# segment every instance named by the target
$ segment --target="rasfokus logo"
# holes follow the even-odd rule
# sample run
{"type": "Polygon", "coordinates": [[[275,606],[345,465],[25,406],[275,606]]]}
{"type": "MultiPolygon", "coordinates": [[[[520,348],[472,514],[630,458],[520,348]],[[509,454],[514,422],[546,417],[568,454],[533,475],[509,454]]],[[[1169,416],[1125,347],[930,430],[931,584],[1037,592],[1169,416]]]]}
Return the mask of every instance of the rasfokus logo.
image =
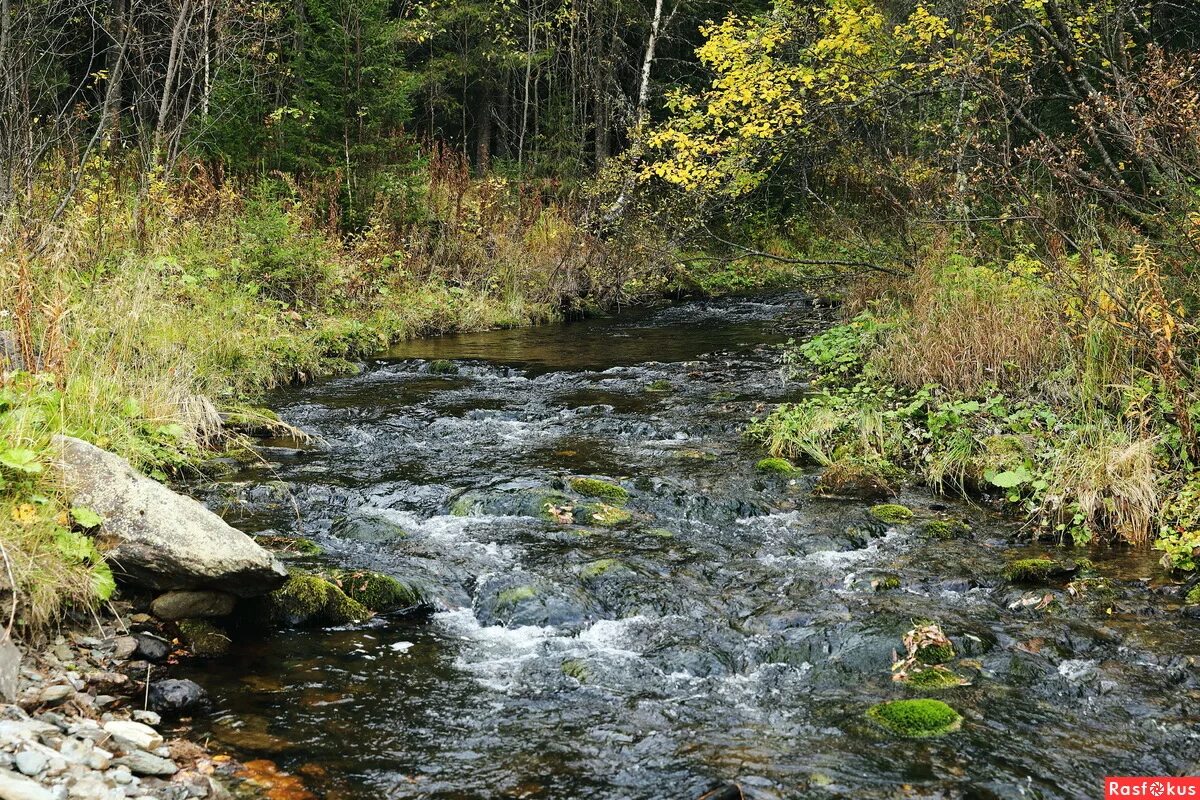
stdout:
{"type": "Polygon", "coordinates": [[[1193,798],[1200,800],[1200,777],[1105,777],[1105,800],[1112,800],[1116,798],[1193,798]]]}

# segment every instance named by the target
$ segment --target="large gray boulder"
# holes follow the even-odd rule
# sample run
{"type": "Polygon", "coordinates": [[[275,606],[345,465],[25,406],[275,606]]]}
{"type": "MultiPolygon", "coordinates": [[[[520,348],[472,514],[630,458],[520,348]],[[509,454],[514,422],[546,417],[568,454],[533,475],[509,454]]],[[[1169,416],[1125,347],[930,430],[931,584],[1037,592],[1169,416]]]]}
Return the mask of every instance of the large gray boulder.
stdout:
{"type": "Polygon", "coordinates": [[[261,596],[282,584],[288,576],[282,564],[268,551],[191,498],[177,494],[161,484],[140,474],[123,458],[81,440],[57,435],[54,442],[60,451],[59,469],[73,504],[95,510],[104,520],[96,542],[116,574],[129,582],[156,590],[197,589],[217,589],[242,597],[261,596]]]}

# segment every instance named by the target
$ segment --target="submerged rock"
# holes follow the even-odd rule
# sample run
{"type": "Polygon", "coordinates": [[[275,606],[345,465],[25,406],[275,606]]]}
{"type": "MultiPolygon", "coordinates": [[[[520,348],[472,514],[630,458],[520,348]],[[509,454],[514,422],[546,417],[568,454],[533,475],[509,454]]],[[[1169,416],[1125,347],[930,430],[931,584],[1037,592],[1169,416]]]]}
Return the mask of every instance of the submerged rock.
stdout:
{"type": "Polygon", "coordinates": [[[872,707],[866,713],[867,717],[878,725],[895,735],[908,738],[922,738],[942,735],[961,728],[962,716],[951,707],[942,701],[930,699],[912,699],[882,703],[872,707]]]}
{"type": "Polygon", "coordinates": [[[193,499],[178,494],[137,472],[126,460],[86,442],[61,435],[53,439],[61,454],[59,462],[63,480],[74,504],[91,509],[104,519],[96,542],[117,575],[132,583],[156,590],[189,589],[220,589],[241,597],[262,595],[286,580],[286,570],[272,554],[193,499]]]}
{"type": "Polygon", "coordinates": [[[836,461],[823,472],[814,488],[814,493],[820,496],[839,498],[874,499],[895,496],[898,492],[897,482],[881,471],[872,467],[851,461],[836,461]]]}
{"type": "Polygon", "coordinates": [[[184,679],[165,679],[151,683],[148,693],[148,698],[151,709],[162,714],[178,715],[192,710],[206,703],[208,698],[207,692],[193,681],[184,679]]]}

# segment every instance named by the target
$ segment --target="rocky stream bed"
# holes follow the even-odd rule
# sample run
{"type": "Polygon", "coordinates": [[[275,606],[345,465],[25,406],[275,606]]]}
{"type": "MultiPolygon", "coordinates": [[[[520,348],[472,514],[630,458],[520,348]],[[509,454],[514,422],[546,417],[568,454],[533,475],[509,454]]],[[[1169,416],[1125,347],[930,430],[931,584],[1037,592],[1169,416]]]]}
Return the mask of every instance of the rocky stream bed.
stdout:
{"type": "Polygon", "coordinates": [[[234,525],[284,548],[290,567],[371,569],[393,576],[414,592],[412,607],[359,624],[283,631],[243,621],[226,656],[186,660],[173,673],[205,687],[213,709],[179,730],[291,780],[289,798],[433,798],[1096,798],[1106,774],[1183,774],[1200,769],[1200,622],[1180,613],[1176,586],[1156,567],[1154,554],[1098,547],[1074,552],[1022,541],[1019,527],[982,509],[910,488],[897,498],[914,516],[880,520],[872,500],[820,499],[811,492],[818,473],[776,474],[755,469],[762,453],[742,436],[746,420],[807,387],[780,379],[780,344],[822,322],[803,297],[687,304],[634,315],[541,329],[454,336],[406,344],[372,361],[361,374],[279,393],[273,403],[282,418],[312,437],[264,440],[258,461],[191,490],[234,525]],[[894,681],[891,668],[906,632],[930,621],[949,637],[954,687],[937,690],[894,681]],[[916,697],[941,698],[963,717],[957,731],[935,739],[891,736],[865,713],[877,702],[916,697]],[[1004,574],[1011,561],[1048,555],[1065,569],[1016,581],[1004,574]]]}

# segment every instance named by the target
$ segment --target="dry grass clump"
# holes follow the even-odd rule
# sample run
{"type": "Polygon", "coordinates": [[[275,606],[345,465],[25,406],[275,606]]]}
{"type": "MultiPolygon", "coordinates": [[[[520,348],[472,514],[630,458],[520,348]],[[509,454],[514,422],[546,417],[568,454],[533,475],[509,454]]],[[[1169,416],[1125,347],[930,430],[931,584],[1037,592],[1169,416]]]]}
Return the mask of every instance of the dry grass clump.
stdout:
{"type": "Polygon", "coordinates": [[[1018,260],[1003,269],[975,263],[967,257],[952,254],[923,259],[907,286],[910,297],[883,345],[872,355],[871,362],[888,381],[913,388],[932,383],[969,394],[991,385],[1006,389],[1028,389],[1066,362],[1069,342],[1058,318],[1054,299],[1038,282],[1032,265],[1018,260]]]}

